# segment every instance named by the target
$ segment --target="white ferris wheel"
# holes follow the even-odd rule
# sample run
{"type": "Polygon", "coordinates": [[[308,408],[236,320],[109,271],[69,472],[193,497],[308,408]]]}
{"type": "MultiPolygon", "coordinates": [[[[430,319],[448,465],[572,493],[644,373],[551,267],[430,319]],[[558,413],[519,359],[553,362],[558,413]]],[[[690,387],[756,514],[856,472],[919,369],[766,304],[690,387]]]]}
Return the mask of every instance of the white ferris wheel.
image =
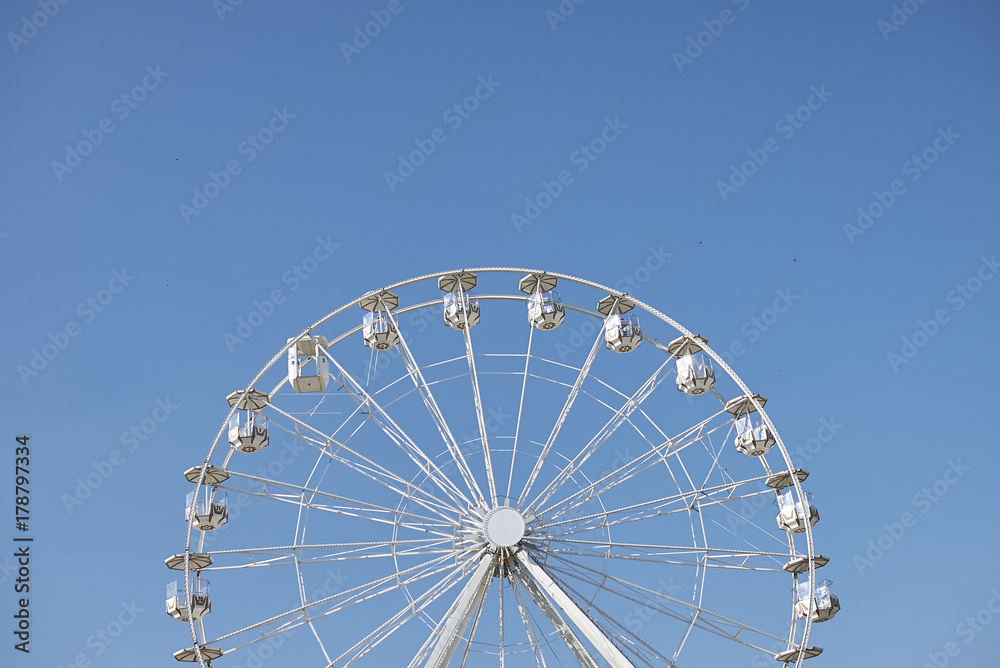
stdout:
{"type": "Polygon", "coordinates": [[[810,643],[811,625],[832,618],[841,607],[828,582],[815,574],[829,560],[813,550],[813,527],[820,515],[802,485],[809,473],[796,469],[764,407],[766,398],[753,393],[702,338],[633,296],[572,276],[523,269],[481,268],[426,275],[375,290],[333,311],[292,338],[245,386],[228,396],[230,410],[202,463],[189,469],[184,549],[166,560],[179,578],[167,590],[167,612],[190,631],[190,643],[173,657],[202,666],[251,666],[277,656],[274,665],[443,667],[704,666],[751,660],[753,665],[796,666],[823,651],[810,643]]]}

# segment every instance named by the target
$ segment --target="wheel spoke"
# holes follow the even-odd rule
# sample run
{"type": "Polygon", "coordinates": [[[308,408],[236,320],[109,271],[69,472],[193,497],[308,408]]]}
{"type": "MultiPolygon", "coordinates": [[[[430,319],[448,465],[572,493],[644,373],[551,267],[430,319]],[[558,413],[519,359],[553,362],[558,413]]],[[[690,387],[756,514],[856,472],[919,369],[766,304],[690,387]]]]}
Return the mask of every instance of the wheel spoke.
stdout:
{"type": "Polygon", "coordinates": [[[231,472],[230,480],[238,478],[260,483],[261,491],[239,489],[231,485],[220,485],[219,489],[285,502],[297,503],[306,496],[317,497],[344,504],[339,506],[322,506],[316,503],[311,506],[333,511],[353,511],[374,513],[370,517],[387,515],[395,517],[404,517],[420,521],[428,525],[447,527],[458,527],[458,522],[454,519],[433,518],[410,511],[395,509],[314,488],[306,487],[240,472],[231,472]],[[268,487],[279,489],[289,490],[292,494],[281,494],[268,491],[268,487]]]}
{"type": "Polygon", "coordinates": [[[701,508],[711,505],[728,503],[752,498],[761,495],[773,495],[773,490],[761,490],[738,496],[732,494],[737,488],[757,482],[763,482],[766,478],[760,477],[741,481],[736,481],[702,489],[695,489],[626,506],[574,518],[569,518],[554,522],[547,522],[546,526],[550,528],[570,525],[581,522],[598,520],[598,524],[609,526],[675,512],[686,512],[692,505],[701,508]],[[608,516],[621,515],[617,520],[607,520],[608,516]],[[635,511],[642,511],[637,514],[625,515],[635,511]],[[666,508],[674,506],[672,510],[666,508]]]}
{"type": "Polygon", "coordinates": [[[579,371],[574,384],[569,393],[563,407],[531,472],[519,497],[518,508],[522,508],[527,497],[542,467],[546,461],[550,451],[581,389],[584,382],[588,376],[600,345],[603,341],[603,330],[600,330],[583,365],[579,371]]]}
{"type": "Polygon", "coordinates": [[[455,503],[460,506],[471,505],[469,500],[447,477],[440,469],[392,419],[378,403],[340,364],[335,358],[326,351],[331,362],[336,366],[345,382],[344,388],[357,402],[366,404],[369,408],[369,417],[379,425],[387,436],[408,455],[415,464],[455,503]],[[382,419],[375,418],[375,411],[381,415],[382,419]],[[348,385],[353,388],[348,390],[348,385]]]}
{"type": "Polygon", "coordinates": [[[772,640],[784,641],[785,639],[719,614],[715,613],[692,603],[675,598],[665,593],[652,590],[617,576],[610,575],[557,555],[549,555],[569,566],[563,569],[550,563],[547,567],[552,571],[581,581],[653,611],[667,615],[685,623],[692,623],[699,628],[720,635],[755,649],[762,649],[736,636],[742,631],[753,633],[772,640]],[[688,613],[682,614],[667,606],[668,602],[688,613]],[[725,632],[722,628],[735,628],[735,632],[725,632]],[[591,573],[592,578],[584,577],[583,573],[591,573]],[[620,589],[609,585],[613,584],[621,585],[620,589]]]}
{"type": "MultiPolygon", "coordinates": [[[[515,463],[518,445],[519,445],[527,383],[529,377],[528,370],[531,356],[534,327],[529,327],[529,334],[520,394],[516,419],[510,469],[506,494],[506,498],[510,500],[511,490],[515,468],[515,463]]],[[[503,658],[503,652],[501,652],[501,661],[503,658]]]]}
{"type": "Polygon", "coordinates": [[[400,335],[399,346],[401,350],[400,357],[406,366],[410,376],[428,411],[435,423],[448,451],[451,455],[469,490],[478,501],[485,499],[462,452],[456,441],[448,424],[419,366],[416,362],[401,330],[400,335]]]}
{"type": "MultiPolygon", "coordinates": [[[[343,611],[352,606],[371,601],[433,576],[445,573],[444,577],[426,591],[424,597],[432,593],[441,594],[433,587],[439,587],[453,579],[449,587],[461,580],[462,565],[456,566],[446,555],[409,568],[401,570],[354,587],[302,605],[214,639],[212,644],[252,631],[257,631],[276,624],[280,624],[285,632],[308,623],[343,611]],[[316,612],[317,608],[328,606],[325,610],[316,612]],[[315,613],[310,616],[309,610],[315,613]]],[[[412,603],[407,609],[415,608],[412,603]]]]}
{"type": "Polygon", "coordinates": [[[651,446],[649,450],[630,461],[625,463],[617,469],[581,488],[567,497],[540,511],[551,520],[570,512],[600,495],[631,479],[661,462],[668,463],[667,458],[678,458],[681,452],[714,431],[725,428],[725,423],[708,429],[712,420],[716,418],[717,414],[686,430],[673,438],[651,446]]]}
{"type": "Polygon", "coordinates": [[[482,400],[479,381],[471,338],[470,327],[466,326],[462,331],[465,343],[466,351],[472,384],[472,389],[476,415],[484,456],[484,460],[491,502],[494,507],[497,503],[497,490],[494,475],[482,400]]]}
{"type": "Polygon", "coordinates": [[[672,366],[672,360],[666,360],[626,402],[602,428],[574,457],[567,466],[563,468],[552,482],[540,493],[531,506],[540,507],[558,491],[562,484],[569,480],[599,447],[606,442],[642,403],[656,389],[666,376],[665,370],[672,366]]]}
{"type": "Polygon", "coordinates": [[[204,553],[212,557],[244,557],[246,562],[223,565],[214,563],[203,571],[216,571],[289,565],[303,565],[358,560],[405,557],[425,557],[455,553],[454,539],[433,538],[387,542],[383,541],[375,542],[340,543],[308,545],[279,546],[231,550],[209,551],[204,553]],[[325,553],[311,558],[303,558],[302,553],[321,550],[325,553]]]}
{"type": "Polygon", "coordinates": [[[518,585],[519,579],[512,572],[510,580],[516,602],[529,642],[532,652],[535,658],[537,668],[546,668],[546,665],[539,640],[539,636],[536,632],[537,627],[532,618],[522,593],[518,585]]]}
{"type": "MultiPolygon", "coordinates": [[[[351,469],[382,486],[403,498],[409,499],[445,518],[457,511],[455,506],[446,504],[422,487],[414,485],[389,469],[364,456],[347,445],[349,439],[342,442],[335,440],[333,436],[326,436],[294,416],[274,406],[274,411],[289,418],[300,428],[313,433],[315,437],[308,436],[299,431],[293,431],[278,423],[272,421],[272,425],[320,451],[322,455],[351,469]],[[358,461],[344,457],[340,452],[347,453],[358,461]]],[[[364,426],[362,422],[351,436],[352,437],[364,426]]]]}
{"type": "Polygon", "coordinates": [[[505,668],[505,656],[506,652],[505,643],[505,622],[504,609],[505,605],[504,582],[507,576],[507,569],[505,564],[501,564],[500,569],[498,586],[499,612],[498,622],[499,638],[499,656],[500,668],[505,668]]]}
{"type": "Polygon", "coordinates": [[[424,609],[461,580],[457,577],[454,570],[436,583],[422,595],[400,610],[392,617],[334,660],[330,665],[339,665],[350,666],[404,625],[409,621],[420,614],[424,609]],[[344,664],[339,663],[351,654],[355,655],[344,664]]]}

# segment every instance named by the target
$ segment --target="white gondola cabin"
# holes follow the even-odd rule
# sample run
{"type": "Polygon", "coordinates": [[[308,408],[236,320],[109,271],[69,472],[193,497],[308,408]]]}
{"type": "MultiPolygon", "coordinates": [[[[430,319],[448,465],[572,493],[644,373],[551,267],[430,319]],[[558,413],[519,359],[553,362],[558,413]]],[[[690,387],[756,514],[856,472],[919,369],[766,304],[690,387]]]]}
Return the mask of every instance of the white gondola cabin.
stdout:
{"type": "Polygon", "coordinates": [[[562,324],[565,318],[565,309],[560,296],[554,289],[558,282],[558,278],[544,273],[533,273],[525,276],[519,281],[519,290],[528,295],[526,302],[528,319],[531,326],[541,330],[551,330],[562,324]]]}
{"type": "Polygon", "coordinates": [[[208,580],[198,578],[192,583],[194,590],[191,595],[190,606],[187,602],[183,585],[179,586],[176,580],[167,585],[166,598],[166,613],[178,621],[186,622],[191,619],[198,620],[211,611],[211,600],[209,594],[210,584],[208,580]]]}
{"type": "Polygon", "coordinates": [[[604,323],[604,335],[606,348],[610,349],[617,353],[629,353],[642,343],[642,334],[638,319],[634,314],[613,314],[606,316],[604,323]]]}
{"type": "Polygon", "coordinates": [[[724,409],[734,416],[734,425],[736,433],[735,444],[736,449],[743,454],[756,457],[766,454],[776,442],[775,438],[770,429],[759,415],[752,415],[758,411],[757,405],[763,407],[768,400],[760,395],[737,397],[727,402],[724,409]]]}
{"type": "Polygon", "coordinates": [[[185,520],[189,522],[194,518],[194,528],[203,531],[208,531],[216,529],[225,524],[228,520],[227,496],[225,492],[206,484],[202,489],[202,493],[197,499],[194,491],[189,492],[186,499],[185,520]]]}
{"type": "Polygon", "coordinates": [[[677,359],[676,372],[676,384],[679,390],[687,394],[696,396],[705,393],[713,387],[715,380],[715,373],[710,358],[704,353],[684,355],[677,359]]]}
{"type": "Polygon", "coordinates": [[[626,294],[617,295],[611,294],[599,301],[597,305],[597,311],[605,316],[603,328],[606,348],[610,349],[618,353],[629,353],[642,343],[642,334],[638,319],[634,314],[628,314],[637,303],[626,294]]]}
{"type": "Polygon", "coordinates": [[[799,618],[804,619],[811,616],[811,622],[823,622],[832,619],[840,609],[839,599],[833,590],[831,580],[824,580],[816,584],[813,598],[810,601],[809,594],[810,583],[807,578],[806,581],[798,583],[793,589],[794,599],[794,611],[799,618]]]}
{"type": "Polygon", "coordinates": [[[745,455],[756,457],[764,455],[775,445],[776,441],[769,428],[759,417],[755,418],[749,415],[743,415],[735,420],[736,432],[735,444],[737,451],[745,455]]]}
{"type": "Polygon", "coordinates": [[[792,533],[801,533],[806,530],[807,522],[810,527],[815,525],[819,520],[818,510],[814,504],[812,494],[806,492],[806,501],[807,505],[804,509],[802,502],[794,500],[794,490],[789,489],[777,495],[774,504],[777,513],[776,520],[780,529],[792,533]]]}
{"type": "Polygon", "coordinates": [[[249,410],[235,412],[229,421],[228,438],[233,448],[242,453],[255,453],[267,446],[269,442],[267,417],[258,410],[249,410]]]}
{"type": "Polygon", "coordinates": [[[559,294],[553,291],[533,293],[527,297],[527,311],[528,319],[532,327],[542,330],[550,330],[559,326],[565,320],[565,311],[559,294]]]}
{"type": "Polygon", "coordinates": [[[480,311],[477,297],[471,293],[461,293],[454,292],[445,294],[443,304],[443,315],[445,323],[454,329],[461,330],[475,326],[480,321],[480,311]]]}
{"type": "Polygon", "coordinates": [[[400,337],[396,324],[389,312],[398,307],[399,301],[398,296],[386,290],[382,290],[367,295],[359,301],[359,306],[366,311],[363,321],[363,337],[365,345],[377,351],[387,351],[399,343],[400,337]]]}
{"type": "Polygon", "coordinates": [[[709,356],[702,352],[707,343],[707,339],[699,335],[680,337],[669,343],[667,347],[669,353],[677,359],[676,366],[676,383],[678,390],[690,395],[702,395],[713,387],[715,380],[715,373],[709,356]]]}
{"type": "Polygon", "coordinates": [[[377,351],[387,351],[399,343],[400,337],[397,328],[388,312],[383,311],[379,312],[370,312],[365,314],[363,320],[363,335],[365,345],[377,351]]]}
{"type": "Polygon", "coordinates": [[[463,330],[474,326],[480,321],[480,311],[478,298],[469,291],[477,284],[477,278],[475,274],[468,272],[462,272],[443,276],[438,279],[438,287],[447,293],[443,300],[443,317],[446,324],[454,329],[463,330]]]}
{"type": "Polygon", "coordinates": [[[329,360],[325,351],[328,344],[326,339],[320,336],[314,337],[306,336],[298,340],[288,339],[289,343],[296,342],[288,348],[288,379],[294,390],[300,393],[316,392],[325,390],[329,379],[329,360]]]}

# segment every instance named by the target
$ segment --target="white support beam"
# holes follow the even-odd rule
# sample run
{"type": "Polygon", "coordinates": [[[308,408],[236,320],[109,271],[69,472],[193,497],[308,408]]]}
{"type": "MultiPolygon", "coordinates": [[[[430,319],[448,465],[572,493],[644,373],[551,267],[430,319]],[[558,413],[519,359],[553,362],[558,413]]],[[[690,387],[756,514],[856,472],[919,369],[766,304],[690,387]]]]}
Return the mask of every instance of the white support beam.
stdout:
{"type": "Polygon", "coordinates": [[[600,668],[599,665],[576,635],[571,627],[562,617],[546,596],[540,587],[530,576],[518,569],[512,573],[523,588],[549,621],[572,652],[582,668],[600,668]]]}
{"type": "Polygon", "coordinates": [[[521,550],[514,556],[528,573],[541,588],[562,610],[608,663],[614,668],[635,668],[634,664],[620,651],[594,623],[558,585],[525,551],[521,550]]]}
{"type": "Polygon", "coordinates": [[[462,636],[472,619],[474,612],[478,609],[492,579],[497,560],[495,555],[487,554],[482,558],[478,567],[470,580],[463,589],[455,605],[438,629],[439,633],[436,644],[426,664],[426,668],[444,668],[449,664],[457,649],[462,636]]]}

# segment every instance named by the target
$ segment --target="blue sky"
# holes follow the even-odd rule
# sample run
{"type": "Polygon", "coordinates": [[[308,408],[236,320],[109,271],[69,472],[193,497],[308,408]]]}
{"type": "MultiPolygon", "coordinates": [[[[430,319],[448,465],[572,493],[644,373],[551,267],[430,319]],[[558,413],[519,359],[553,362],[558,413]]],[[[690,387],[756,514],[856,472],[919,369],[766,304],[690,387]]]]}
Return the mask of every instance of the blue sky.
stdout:
{"type": "MultiPolygon", "coordinates": [[[[190,640],[163,612],[164,558],[183,549],[183,470],[202,461],[226,413],[225,395],[244,385],[291,337],[330,311],[373,289],[425,273],[475,266],[527,267],[574,275],[630,292],[701,335],[761,394],[795,462],[807,469],[822,517],[814,532],[844,606],[836,620],[813,628],[813,641],[827,651],[809,663],[816,668],[856,661],[922,666],[944,655],[952,666],[990,666],[1000,648],[994,620],[1000,581],[988,566],[1000,543],[988,492],[1000,467],[990,420],[1000,293],[997,228],[998,7],[988,2],[865,2],[773,4],[752,0],[683,3],[540,2],[197,2],[163,5],[15,0],[0,7],[2,84],[0,267],[4,289],[2,428],[8,465],[0,488],[13,495],[14,436],[31,434],[32,654],[15,652],[8,628],[16,603],[9,562],[0,560],[5,666],[70,666],[175,665],[169,654],[190,640]],[[90,473],[111,470],[84,499],[75,490],[90,473]],[[96,633],[119,619],[130,621],[110,644],[96,633]],[[384,23],[367,42],[357,35],[381,16],[384,23]]],[[[12,553],[13,518],[1,554],[12,553]]]]}

